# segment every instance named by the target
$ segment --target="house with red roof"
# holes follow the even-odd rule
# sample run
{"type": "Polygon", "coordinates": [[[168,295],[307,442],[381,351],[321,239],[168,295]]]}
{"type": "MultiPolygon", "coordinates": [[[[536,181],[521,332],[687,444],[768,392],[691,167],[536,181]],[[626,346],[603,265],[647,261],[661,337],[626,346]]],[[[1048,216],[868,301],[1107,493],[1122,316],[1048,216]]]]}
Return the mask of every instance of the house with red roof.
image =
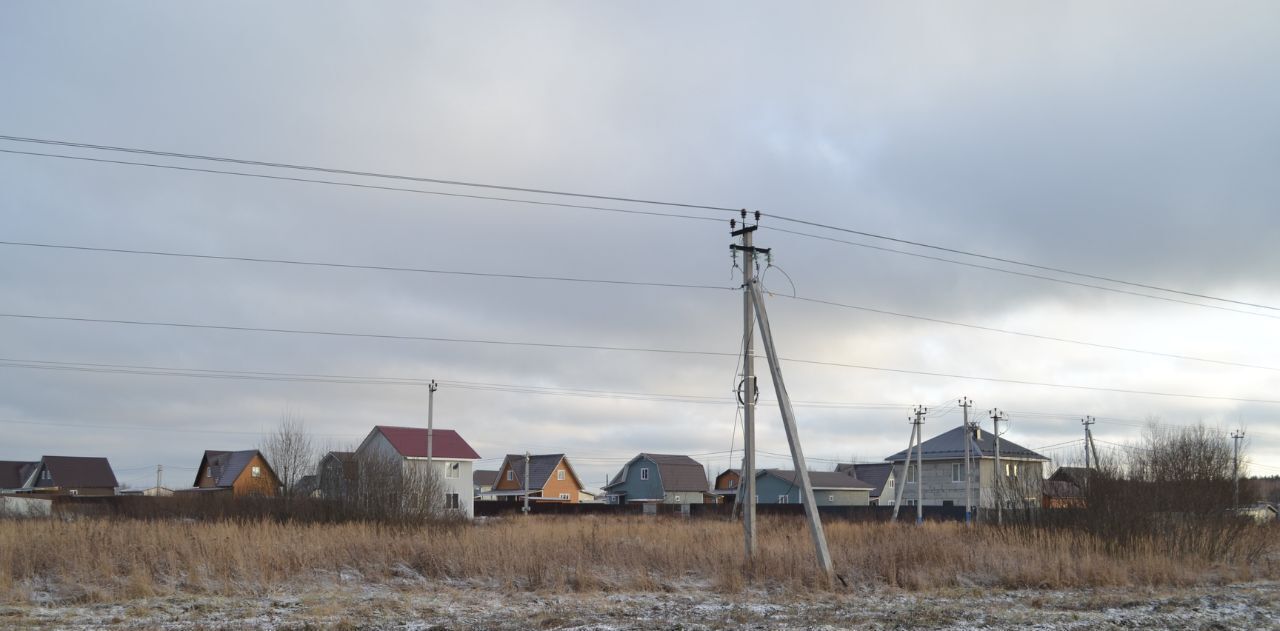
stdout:
{"type": "MultiPolygon", "coordinates": [[[[461,511],[468,517],[474,516],[473,464],[481,457],[455,430],[443,429],[433,429],[430,436],[431,450],[431,470],[443,488],[443,504],[446,509],[461,511]]],[[[377,459],[390,459],[400,462],[403,471],[423,473],[428,472],[428,432],[427,428],[385,426],[375,426],[354,453],[358,461],[377,459]]]]}

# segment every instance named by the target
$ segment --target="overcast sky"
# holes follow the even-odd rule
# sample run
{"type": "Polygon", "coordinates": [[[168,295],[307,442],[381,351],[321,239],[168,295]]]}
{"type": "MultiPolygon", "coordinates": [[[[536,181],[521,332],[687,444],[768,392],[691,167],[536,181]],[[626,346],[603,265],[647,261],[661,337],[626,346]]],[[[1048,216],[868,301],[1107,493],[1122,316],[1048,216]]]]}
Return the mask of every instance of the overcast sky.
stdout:
{"type": "MultiPolygon", "coordinates": [[[[1162,287],[1265,305],[1280,305],[1280,6],[1272,2],[1152,3],[486,3],[58,4],[7,2],[0,9],[0,134],[750,209],[1162,287]]],[[[778,232],[778,228],[1011,269],[1007,266],[766,218],[755,238],[775,253],[767,289],[811,298],[1078,341],[1262,366],[1248,368],[1090,347],[772,297],[767,302],[783,357],[957,375],[1217,397],[1154,396],[790,363],[783,367],[794,400],[843,404],[798,407],[801,437],[816,469],[850,458],[874,461],[906,447],[910,406],[928,404],[927,437],[960,424],[958,397],[1010,412],[1009,439],[1065,462],[1082,458],[1081,435],[1080,417],[1094,415],[1100,447],[1136,440],[1146,419],[1247,431],[1253,474],[1280,474],[1280,405],[1229,399],[1280,400],[1280,312],[1091,280],[1095,284],[1262,314],[1211,309],[1029,278],[778,232]]],[[[0,141],[0,148],[715,217],[700,221],[167,170],[0,153],[0,240],[434,269],[734,286],[727,213],[234,166],[0,141]]],[[[719,472],[741,442],[731,398],[737,362],[724,357],[164,328],[0,317],[0,356],[9,359],[200,369],[393,377],[504,385],[500,391],[441,386],[436,398],[436,426],[458,430],[494,469],[506,453],[566,452],[591,488],[636,452],[689,453],[719,472]],[[507,391],[507,386],[717,397],[724,402],[589,398],[507,391]]],[[[729,291],[583,284],[219,261],[0,246],[0,313],[735,353],[741,338],[741,294],[729,291]]],[[[426,426],[427,388],[39,370],[0,366],[0,460],[48,455],[106,455],[124,483],[147,485],[162,462],[170,485],[188,484],[203,450],[253,448],[286,412],[302,417],[318,442],[336,447],[355,445],[375,424],[426,426]]],[[[759,417],[763,466],[788,464],[777,409],[765,406],[759,417]]]]}

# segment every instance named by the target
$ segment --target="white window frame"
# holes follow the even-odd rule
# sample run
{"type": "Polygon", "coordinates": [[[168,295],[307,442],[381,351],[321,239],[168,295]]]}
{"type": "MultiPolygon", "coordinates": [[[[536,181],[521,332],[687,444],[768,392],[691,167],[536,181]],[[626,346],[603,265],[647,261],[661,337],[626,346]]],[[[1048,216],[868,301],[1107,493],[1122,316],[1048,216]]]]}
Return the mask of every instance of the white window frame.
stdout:
{"type": "Polygon", "coordinates": [[[510,469],[508,469],[506,473],[507,473],[506,477],[507,481],[514,481],[514,471],[510,469]]]}
{"type": "Polygon", "coordinates": [[[562,481],[566,479],[566,474],[565,470],[561,469],[557,471],[557,479],[558,481],[562,481]]]}
{"type": "Polygon", "coordinates": [[[834,495],[832,494],[828,494],[827,499],[828,503],[834,503],[834,495]]]}
{"type": "Polygon", "coordinates": [[[640,480],[645,481],[650,480],[649,471],[649,467],[642,467],[640,470],[640,480]]]}
{"type": "Polygon", "coordinates": [[[42,470],[41,479],[47,481],[51,480],[51,471],[46,468],[42,470]]]}
{"type": "Polygon", "coordinates": [[[212,478],[212,467],[211,465],[206,467],[206,477],[208,478],[212,478]]]}
{"type": "Polygon", "coordinates": [[[78,489],[70,489],[68,493],[72,496],[78,496],[79,492],[78,489]]]}
{"type": "Polygon", "coordinates": [[[460,477],[460,463],[454,462],[452,463],[446,463],[446,478],[451,479],[456,479],[460,477]]]}
{"type": "Polygon", "coordinates": [[[570,500],[572,496],[568,493],[560,493],[559,495],[559,499],[564,500],[570,500]]]}
{"type": "Polygon", "coordinates": [[[779,504],[789,504],[789,494],[778,495],[777,502],[779,504]]]}
{"type": "Polygon", "coordinates": [[[917,480],[917,473],[916,468],[914,464],[908,464],[906,468],[906,483],[915,483],[917,480]]]}
{"type": "Polygon", "coordinates": [[[952,463],[952,483],[964,483],[962,464],[958,463],[952,463]]]}
{"type": "Polygon", "coordinates": [[[461,506],[460,501],[460,495],[455,492],[444,492],[445,500],[445,509],[460,509],[461,506]]]}
{"type": "Polygon", "coordinates": [[[673,495],[674,502],[679,503],[681,502],[681,496],[679,495],[675,495],[674,497],[673,495]]]}
{"type": "Polygon", "coordinates": [[[251,476],[255,478],[260,478],[262,473],[260,466],[251,466],[251,476]]]}

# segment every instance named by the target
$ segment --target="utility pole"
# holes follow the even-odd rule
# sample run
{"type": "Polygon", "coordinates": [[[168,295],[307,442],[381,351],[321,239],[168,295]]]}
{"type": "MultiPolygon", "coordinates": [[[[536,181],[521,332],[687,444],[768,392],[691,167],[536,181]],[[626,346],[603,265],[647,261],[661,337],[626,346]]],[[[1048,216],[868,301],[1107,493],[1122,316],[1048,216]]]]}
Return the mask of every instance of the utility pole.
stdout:
{"type": "MultiPolygon", "coordinates": [[[[1090,453],[1093,449],[1093,443],[1090,426],[1096,422],[1093,416],[1087,416],[1082,421],[1085,433],[1085,469],[1091,469],[1090,453]]],[[[1091,466],[1095,466],[1098,464],[1094,461],[1091,466]]],[[[1096,451],[1094,454],[1096,461],[1096,451]]]]}
{"type": "Polygon", "coordinates": [[[755,213],[756,225],[747,226],[747,212],[744,208],[741,212],[742,227],[736,230],[734,221],[730,220],[731,236],[741,237],[741,244],[730,244],[731,253],[743,252],[742,274],[743,278],[743,378],[740,390],[743,408],[743,431],[744,449],[739,491],[743,517],[745,556],[748,566],[752,566],[756,550],[756,534],[755,421],[756,385],[754,373],[754,323],[751,290],[755,282],[755,255],[757,251],[768,252],[768,250],[759,250],[753,246],[753,233],[758,227],[760,212],[755,213]]]}
{"type": "Polygon", "coordinates": [[[162,486],[162,480],[163,464],[157,464],[156,481],[156,496],[159,496],[161,492],[160,490],[162,486]]]}
{"type": "Polygon", "coordinates": [[[919,425],[914,416],[908,418],[912,428],[907,451],[906,451],[901,475],[897,479],[894,502],[891,520],[896,522],[906,486],[906,481],[908,472],[911,465],[911,459],[916,443],[919,425]]]}
{"type": "Polygon", "coordinates": [[[973,428],[969,420],[969,410],[972,405],[972,401],[964,397],[957,402],[963,410],[963,421],[964,429],[963,433],[964,445],[965,507],[965,523],[968,527],[972,522],[972,502],[971,445],[973,433],[973,428]]]}
{"type": "Polygon", "coordinates": [[[530,452],[526,451],[525,458],[525,467],[523,479],[524,498],[522,512],[527,515],[530,511],[529,502],[529,476],[531,455],[530,452]]]}
{"type": "Polygon", "coordinates": [[[776,398],[778,402],[796,473],[800,487],[801,499],[804,504],[806,516],[818,563],[829,583],[834,575],[834,569],[820,517],[815,501],[813,489],[798,433],[798,428],[792,404],[783,379],[780,363],[759,284],[753,281],[749,288],[760,330],[761,338],[765,349],[776,398]]]}
{"type": "Polygon", "coordinates": [[[923,461],[922,456],[922,425],[928,409],[922,406],[917,406],[915,411],[916,439],[916,479],[917,495],[916,514],[917,512],[916,522],[917,526],[922,525],[923,521],[923,472],[922,465],[923,461]]]}
{"type": "Polygon", "coordinates": [[[1241,429],[1230,434],[1233,440],[1233,509],[1238,511],[1239,507],[1239,460],[1240,444],[1244,436],[1244,431],[1241,429]]]}
{"type": "Polygon", "coordinates": [[[433,466],[433,412],[434,394],[438,387],[436,382],[433,378],[429,384],[428,426],[427,431],[427,469],[430,476],[435,474],[433,466]]]}
{"type": "Polygon", "coordinates": [[[995,486],[995,499],[997,519],[997,524],[1002,526],[1002,508],[1004,500],[1003,491],[1003,487],[1004,473],[1001,467],[1000,435],[1000,423],[1004,418],[1004,414],[997,409],[993,409],[990,411],[993,422],[994,460],[995,474],[994,478],[995,486]]]}

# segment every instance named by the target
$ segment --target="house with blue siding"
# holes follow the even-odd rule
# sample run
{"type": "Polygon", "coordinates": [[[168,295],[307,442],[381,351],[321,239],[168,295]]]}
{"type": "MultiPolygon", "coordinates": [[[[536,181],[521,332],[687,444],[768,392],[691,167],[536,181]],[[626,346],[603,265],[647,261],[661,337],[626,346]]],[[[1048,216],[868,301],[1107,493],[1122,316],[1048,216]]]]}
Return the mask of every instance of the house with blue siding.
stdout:
{"type": "Polygon", "coordinates": [[[637,503],[696,504],[704,503],[709,492],[709,484],[703,466],[688,456],[660,454],[641,453],[626,464],[604,488],[608,503],[614,504],[637,503]]]}
{"type": "MultiPolygon", "coordinates": [[[[813,488],[816,506],[870,506],[870,496],[873,486],[848,474],[836,472],[809,472],[810,482],[813,488]]],[[[799,476],[795,470],[765,469],[758,471],[756,478],[757,504],[801,504],[799,476]]]]}

